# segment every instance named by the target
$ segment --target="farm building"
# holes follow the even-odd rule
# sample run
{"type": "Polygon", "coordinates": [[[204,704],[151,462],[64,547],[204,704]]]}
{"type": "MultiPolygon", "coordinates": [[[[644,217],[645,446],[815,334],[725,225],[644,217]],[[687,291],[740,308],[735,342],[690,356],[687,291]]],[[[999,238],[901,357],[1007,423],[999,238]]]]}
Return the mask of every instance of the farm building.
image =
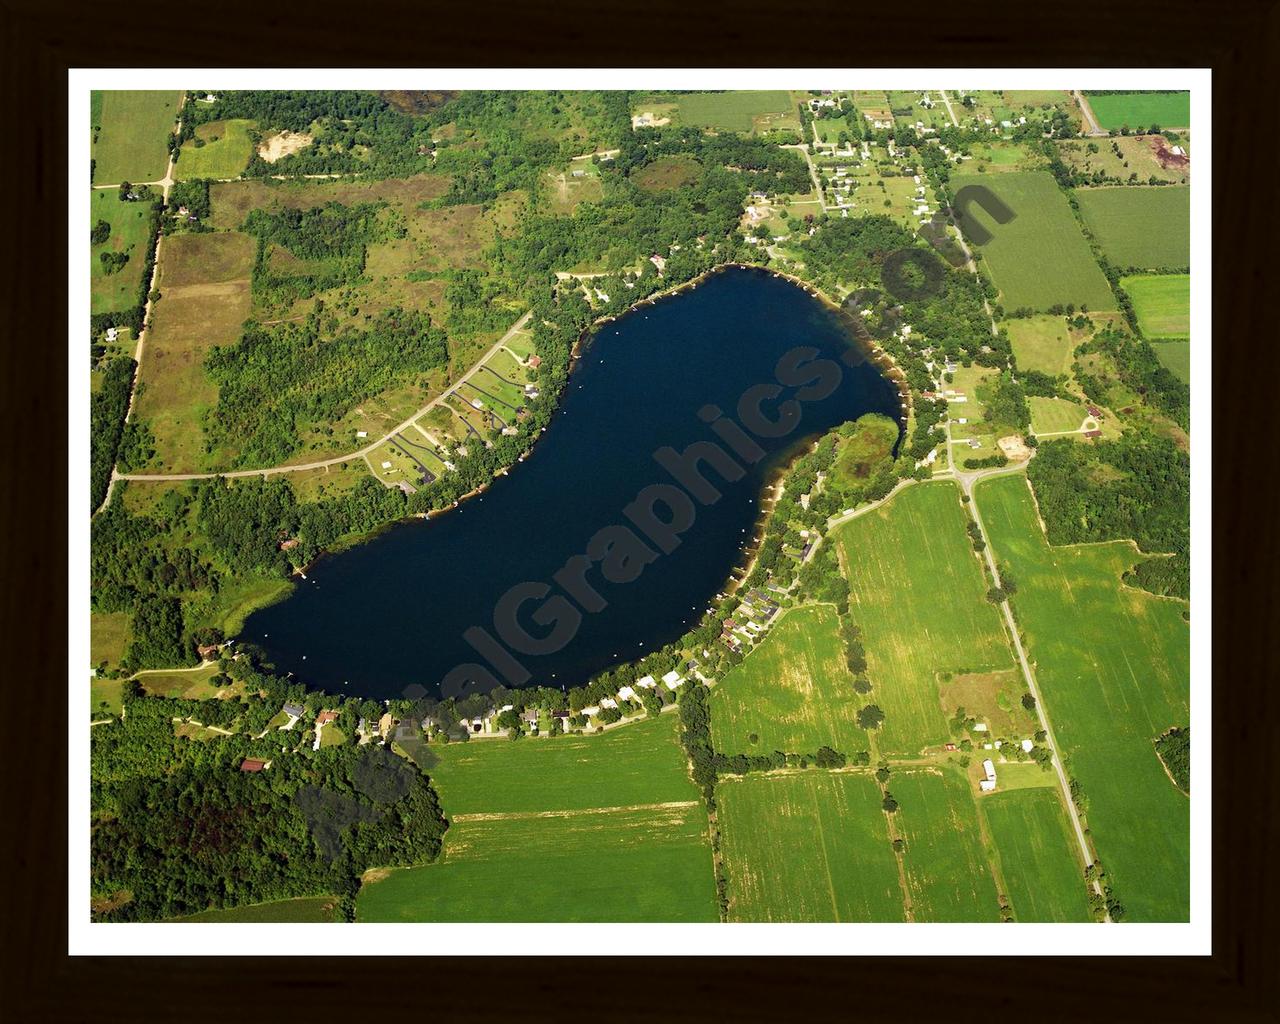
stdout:
{"type": "Polygon", "coordinates": [[[983,760],[982,766],[984,771],[985,778],[993,783],[996,781],[996,771],[992,760],[988,758],[983,760]]]}
{"type": "Polygon", "coordinates": [[[270,762],[254,758],[245,758],[242,762],[240,768],[240,772],[256,773],[261,771],[268,767],[270,762]]]}

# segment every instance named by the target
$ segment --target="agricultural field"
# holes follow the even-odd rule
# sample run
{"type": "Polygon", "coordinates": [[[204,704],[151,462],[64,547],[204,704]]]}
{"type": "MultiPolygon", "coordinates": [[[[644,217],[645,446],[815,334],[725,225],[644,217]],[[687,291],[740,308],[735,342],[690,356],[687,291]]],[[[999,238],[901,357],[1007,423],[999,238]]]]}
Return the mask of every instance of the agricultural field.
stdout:
{"type": "Polygon", "coordinates": [[[799,129],[800,125],[797,109],[788,91],[732,91],[716,93],[695,93],[676,95],[654,96],[633,104],[633,113],[653,112],[660,117],[671,116],[678,125],[715,130],[747,133],[779,128],[799,129]]]}
{"type": "Polygon", "coordinates": [[[145,360],[141,364],[134,417],[148,424],[155,437],[156,455],[146,468],[150,472],[191,472],[216,467],[225,460],[205,453],[202,414],[217,402],[217,388],[205,373],[204,360],[214,345],[231,345],[240,339],[242,325],[251,313],[250,279],[255,247],[249,236],[236,233],[181,234],[165,239],[155,285],[164,296],[154,307],[145,360]]]}
{"type": "Polygon", "coordinates": [[[956,485],[940,481],[911,486],[880,507],[837,529],[833,536],[840,547],[843,568],[850,584],[850,617],[862,629],[873,690],[869,698],[886,712],[885,723],[875,736],[880,756],[913,755],[948,741],[948,717],[940,706],[939,677],[942,673],[972,673],[1012,669],[1012,655],[996,608],[985,600],[987,580],[965,530],[966,518],[956,485]]]}
{"type": "Polygon", "coordinates": [[[254,121],[239,119],[216,121],[201,125],[196,129],[195,138],[184,143],[179,152],[175,168],[175,179],[180,180],[210,179],[215,180],[235,178],[244,171],[253,155],[254,143],[251,133],[255,125],[254,121]]]}
{"type": "Polygon", "coordinates": [[[811,753],[825,745],[846,753],[868,749],[867,735],[855,722],[856,711],[866,702],[852,687],[853,678],[847,667],[838,616],[833,606],[817,605],[783,611],[766,637],[711,690],[711,712],[714,747],[724,753],[811,753]]]}
{"type": "MultiPolygon", "coordinates": [[[[1083,873],[1074,838],[1056,786],[1007,790],[1003,783],[997,791],[981,796],[979,806],[997,851],[1001,877],[1017,921],[1024,922],[1091,921],[1083,873]]],[[[997,772],[1002,782],[1006,767],[1002,764],[997,772]]]]}
{"type": "Polygon", "coordinates": [[[1099,857],[1131,919],[1142,921],[1186,921],[1189,911],[1189,800],[1169,782],[1154,749],[1153,740],[1172,726],[1188,723],[1190,670],[1188,628],[1182,617],[1183,602],[1162,598],[1122,585],[1120,575],[1141,558],[1132,542],[1050,547],[1039,527],[1029,485],[1020,475],[981,482],[974,491],[995,557],[1007,565],[1020,586],[1012,601],[1025,634],[1028,652],[1070,774],[1078,780],[1087,801],[1087,822],[1099,857]]]}
{"type": "Polygon", "coordinates": [[[167,140],[175,125],[180,107],[181,93],[169,91],[110,90],[92,93],[91,101],[93,184],[115,185],[127,180],[135,184],[160,181],[164,177],[168,162],[167,140]]]}
{"type": "Polygon", "coordinates": [[[665,715],[590,737],[570,736],[519,741],[479,740],[428,747],[427,766],[440,795],[443,811],[451,822],[441,862],[424,867],[375,873],[359,893],[358,920],[510,920],[714,921],[718,918],[707,818],[678,741],[676,715],[665,715]]]}
{"type": "Polygon", "coordinates": [[[718,813],[729,896],[729,920],[736,922],[895,922],[904,920],[903,894],[879,787],[869,773],[810,769],[797,772],[722,779],[717,791],[718,813]]]}
{"type": "Polygon", "coordinates": [[[1076,190],[1076,195],[1082,217],[1109,262],[1119,269],[1135,268],[1149,270],[1189,267],[1190,261],[1190,193],[1188,188],[1180,186],[1130,187],[1115,186],[1076,190]]]}
{"type": "Polygon", "coordinates": [[[1033,370],[1056,376],[1071,373],[1074,349],[1085,339],[1085,333],[1072,330],[1063,316],[1038,315],[1007,320],[1001,325],[1007,330],[1019,370],[1033,370]]]}
{"type": "Polygon", "coordinates": [[[1190,94],[1186,92],[1135,92],[1131,93],[1102,94],[1084,93],[1100,127],[1108,131],[1116,131],[1122,128],[1146,128],[1156,124],[1162,129],[1190,127],[1190,94]]]}
{"type": "Polygon", "coordinates": [[[1161,135],[1149,136],[1116,136],[1108,139],[1072,140],[1058,140],[1055,144],[1064,163],[1073,170],[1086,175],[1100,175],[1138,184],[1148,184],[1153,177],[1158,181],[1187,184],[1189,180],[1189,158],[1174,154],[1168,141],[1161,135]]]}
{"type": "Polygon", "coordinates": [[[110,227],[110,233],[104,242],[90,246],[91,313],[121,312],[138,305],[150,231],[152,203],[121,201],[116,189],[94,189],[91,194],[91,227],[104,220],[110,227]],[[122,253],[128,255],[128,261],[121,269],[108,273],[100,257],[105,253],[122,253]]]}
{"type": "Polygon", "coordinates": [[[1151,343],[1159,362],[1185,383],[1190,384],[1191,374],[1190,342],[1182,339],[1181,341],[1156,342],[1151,343]]]}
{"type": "Polygon", "coordinates": [[[992,236],[987,243],[975,247],[1000,293],[1000,301],[1007,310],[1026,308],[1042,312],[1055,305],[1073,305],[1094,310],[1115,308],[1115,301],[1104,275],[1098,266],[1064,196],[1049,172],[1030,171],[985,175],[966,174],[953,176],[951,184],[954,191],[968,185],[980,185],[990,190],[1013,211],[1013,218],[1003,225],[996,222],[975,204],[970,214],[992,236]]]}
{"type": "Polygon", "coordinates": [[[1130,298],[1142,332],[1150,340],[1187,339],[1190,332],[1190,276],[1186,274],[1133,276],[1121,278],[1120,283],[1130,298]]]}
{"type": "Polygon", "coordinates": [[[338,898],[331,896],[304,897],[224,909],[213,909],[174,919],[181,923],[327,923],[337,921],[338,898]]]}
{"type": "Polygon", "coordinates": [[[895,770],[886,786],[900,806],[893,819],[896,830],[905,841],[903,859],[912,918],[916,922],[975,922],[999,920],[998,894],[992,868],[980,838],[973,795],[967,782],[957,772],[935,769],[895,770]]]}

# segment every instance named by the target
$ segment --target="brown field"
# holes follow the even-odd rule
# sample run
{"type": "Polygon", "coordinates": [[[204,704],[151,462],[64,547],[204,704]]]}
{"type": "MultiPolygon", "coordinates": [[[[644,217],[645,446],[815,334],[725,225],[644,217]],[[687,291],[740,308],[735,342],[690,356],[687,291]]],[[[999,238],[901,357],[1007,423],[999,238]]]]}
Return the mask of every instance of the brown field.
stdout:
{"type": "Polygon", "coordinates": [[[240,234],[191,234],[166,239],[162,252],[158,285],[163,297],[155,306],[140,371],[134,416],[149,423],[155,436],[156,454],[148,471],[197,471],[208,466],[211,458],[203,452],[202,412],[217,403],[217,389],[205,376],[203,361],[213,345],[234,343],[251,311],[250,276],[253,258],[253,239],[240,234]]]}
{"type": "Polygon", "coordinates": [[[1023,708],[1020,702],[1025,688],[1019,669],[989,672],[958,674],[938,678],[939,702],[948,719],[961,707],[980,722],[986,722],[993,737],[1021,738],[1032,735],[1038,727],[1035,715],[1023,708]]]}

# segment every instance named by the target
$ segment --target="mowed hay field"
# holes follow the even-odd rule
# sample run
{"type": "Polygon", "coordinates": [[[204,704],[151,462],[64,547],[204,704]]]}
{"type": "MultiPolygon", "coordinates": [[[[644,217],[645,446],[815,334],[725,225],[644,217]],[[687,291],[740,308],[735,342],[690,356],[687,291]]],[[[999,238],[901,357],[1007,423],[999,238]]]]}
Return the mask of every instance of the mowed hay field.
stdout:
{"type": "MultiPolygon", "coordinates": [[[[979,805],[998,853],[1001,877],[1016,919],[1023,922],[1063,922],[1091,920],[1083,874],[1083,868],[1057,786],[998,791],[982,796],[979,805]]],[[[997,777],[1005,771],[1001,764],[997,777]]]]}
{"type": "Polygon", "coordinates": [[[235,178],[245,170],[253,154],[254,145],[250,132],[256,122],[242,118],[203,124],[196,129],[195,138],[184,143],[179,152],[175,168],[175,179],[180,180],[235,178]]]}
{"type": "Polygon", "coordinates": [[[722,778],[716,793],[729,895],[729,920],[737,922],[896,922],[904,920],[904,901],[880,789],[869,773],[806,770],[793,773],[722,778]]]}
{"type": "Polygon", "coordinates": [[[966,520],[956,484],[942,481],[912,485],[881,507],[838,528],[837,538],[850,588],[850,615],[861,628],[873,690],[869,699],[885,712],[886,719],[877,736],[880,755],[911,755],[949,740],[949,726],[940,703],[938,674],[998,671],[1015,667],[997,609],[985,600],[987,583],[965,529],[966,520]]]}
{"type": "Polygon", "coordinates": [[[1160,363],[1168,369],[1184,383],[1190,383],[1191,370],[1190,347],[1189,341],[1183,341],[1153,342],[1152,346],[1160,363]]]}
{"type": "Polygon", "coordinates": [[[723,753],[810,753],[825,745],[846,753],[869,748],[866,733],[856,724],[856,712],[866,701],[852,688],[853,678],[847,667],[837,614],[833,606],[819,605],[784,611],[766,638],[711,690],[711,713],[714,747],[723,753]]]}
{"type": "Polygon", "coordinates": [[[425,760],[451,824],[439,864],[372,875],[358,897],[358,919],[373,921],[716,921],[718,917],[707,817],[677,738],[677,716],[670,714],[590,737],[574,736],[519,741],[481,740],[430,747],[425,760]]]}
{"type": "Polygon", "coordinates": [[[205,375],[204,360],[213,346],[235,344],[251,311],[250,278],[254,255],[254,239],[238,233],[181,234],[163,240],[156,285],[163,297],[155,306],[140,371],[140,385],[133,416],[148,423],[155,437],[156,455],[146,469],[150,472],[181,472],[217,468],[218,455],[206,455],[201,420],[204,411],[217,403],[217,388],[205,375]]]}
{"type": "Polygon", "coordinates": [[[137,183],[158,181],[164,177],[168,162],[167,140],[177,120],[182,94],[172,91],[111,90],[92,93],[91,102],[91,120],[100,130],[91,148],[94,162],[93,183],[114,185],[126,181],[137,183]]]}
{"type": "Polygon", "coordinates": [[[1074,350],[1078,343],[1064,316],[1038,315],[1024,318],[1009,319],[1002,324],[1008,332],[1011,345],[1020,370],[1033,370],[1056,376],[1071,372],[1074,350]]]}
{"type": "Polygon", "coordinates": [[[974,492],[996,559],[1008,565],[1019,586],[1012,601],[1027,642],[1027,651],[1070,774],[1077,778],[1088,802],[1087,821],[1099,857],[1131,919],[1142,921],[1186,921],[1189,913],[1189,801],[1167,777],[1154,750],[1152,741],[1172,726],[1189,724],[1189,631],[1181,616],[1183,604],[1121,585],[1121,574],[1142,557],[1130,542],[1049,547],[1038,524],[1030,488],[1020,475],[981,482],[974,492]]]}
{"type": "Polygon", "coordinates": [[[90,245],[91,313],[122,312],[138,304],[150,230],[152,204],[147,202],[121,202],[116,189],[96,189],[91,192],[91,226],[104,219],[111,227],[110,236],[101,245],[90,245]],[[129,259],[122,269],[112,274],[106,274],[99,255],[107,252],[128,254],[129,259]]]}
{"type": "Polygon", "coordinates": [[[1026,308],[1042,311],[1059,304],[1098,310],[1115,309],[1115,301],[1108,284],[1053,177],[1045,170],[984,175],[958,175],[952,178],[953,192],[967,185],[982,186],[996,195],[1015,215],[1006,224],[997,223],[975,203],[968,214],[993,236],[985,245],[976,246],[1000,294],[1000,301],[1007,310],[1026,308]]]}
{"type": "Polygon", "coordinates": [[[1142,332],[1150,340],[1186,339],[1190,335],[1190,276],[1186,274],[1148,275],[1124,277],[1120,283],[1130,297],[1142,332]]]}
{"type": "Polygon", "coordinates": [[[999,920],[998,894],[992,868],[980,838],[976,809],[969,783],[957,772],[933,769],[895,770],[886,786],[900,805],[893,823],[905,841],[904,860],[912,919],[917,922],[979,922],[999,920]]]}
{"type": "Polygon", "coordinates": [[[1188,267],[1190,263],[1190,189],[1184,186],[1162,186],[1134,187],[1118,186],[1080,189],[1075,193],[1083,218],[1109,262],[1118,269],[1135,268],[1150,270],[1188,267]]]}
{"type": "Polygon", "coordinates": [[[1185,91],[1171,93],[1151,92],[1104,94],[1085,93],[1086,98],[1100,127],[1109,131],[1117,130],[1123,127],[1146,128],[1156,124],[1162,129],[1190,127],[1190,93],[1185,91]]]}
{"type": "Polygon", "coordinates": [[[737,132],[747,132],[774,127],[799,127],[798,115],[787,91],[733,91],[722,93],[695,93],[677,97],[680,125],[737,132]]]}

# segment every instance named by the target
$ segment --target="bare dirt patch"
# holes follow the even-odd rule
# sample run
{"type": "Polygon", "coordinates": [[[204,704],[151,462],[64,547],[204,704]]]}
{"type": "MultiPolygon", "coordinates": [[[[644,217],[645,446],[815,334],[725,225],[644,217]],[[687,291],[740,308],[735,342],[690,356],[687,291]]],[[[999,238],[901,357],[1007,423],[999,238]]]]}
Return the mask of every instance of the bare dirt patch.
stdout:
{"type": "Polygon", "coordinates": [[[1022,436],[1013,435],[998,439],[998,446],[1008,459],[1012,462],[1027,461],[1031,456],[1031,452],[1022,436]]]}
{"type": "Polygon", "coordinates": [[[1167,140],[1160,136],[1154,136],[1151,141],[1152,151],[1156,159],[1164,169],[1183,170],[1189,168],[1190,158],[1186,153],[1174,153],[1167,140]]]}
{"type": "Polygon", "coordinates": [[[314,140],[313,136],[307,133],[284,130],[265,139],[257,148],[258,155],[268,163],[274,163],[282,158],[298,152],[310,145],[314,140]]]}

